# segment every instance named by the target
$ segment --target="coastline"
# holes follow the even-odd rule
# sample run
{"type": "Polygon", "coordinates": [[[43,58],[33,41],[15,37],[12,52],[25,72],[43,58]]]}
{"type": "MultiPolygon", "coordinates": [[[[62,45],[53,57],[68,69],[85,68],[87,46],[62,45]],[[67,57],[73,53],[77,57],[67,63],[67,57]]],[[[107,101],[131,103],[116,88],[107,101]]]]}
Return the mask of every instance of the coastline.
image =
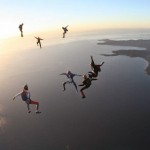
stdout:
{"type": "Polygon", "coordinates": [[[135,50],[131,49],[123,50],[119,49],[121,50],[112,51],[112,54],[102,54],[100,55],[107,56],[117,56],[122,55],[131,57],[135,58],[136,57],[142,58],[148,62],[148,65],[145,70],[148,75],[150,75],[150,40],[145,40],[141,39],[137,40],[120,40],[118,41],[106,39],[102,41],[104,42],[103,43],[101,42],[98,43],[98,45],[105,45],[122,46],[127,46],[136,47],[145,48],[145,50],[135,50]]]}

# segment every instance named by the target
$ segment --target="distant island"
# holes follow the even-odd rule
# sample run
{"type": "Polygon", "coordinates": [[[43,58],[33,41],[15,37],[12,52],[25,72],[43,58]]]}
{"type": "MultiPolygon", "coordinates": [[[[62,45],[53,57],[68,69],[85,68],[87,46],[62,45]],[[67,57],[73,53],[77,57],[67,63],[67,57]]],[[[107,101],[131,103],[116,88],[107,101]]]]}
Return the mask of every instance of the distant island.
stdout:
{"type": "Polygon", "coordinates": [[[122,50],[112,51],[113,54],[101,54],[104,56],[116,56],[123,55],[131,57],[139,57],[145,59],[148,63],[148,65],[146,69],[145,70],[148,75],[150,75],[150,40],[141,40],[143,39],[135,40],[122,40],[118,41],[106,39],[104,40],[102,40],[97,44],[102,45],[106,45],[121,46],[127,46],[136,47],[145,48],[145,50],[137,50],[133,49],[129,50],[130,49],[126,50],[122,50]],[[101,42],[102,41],[104,42],[101,42]]]}

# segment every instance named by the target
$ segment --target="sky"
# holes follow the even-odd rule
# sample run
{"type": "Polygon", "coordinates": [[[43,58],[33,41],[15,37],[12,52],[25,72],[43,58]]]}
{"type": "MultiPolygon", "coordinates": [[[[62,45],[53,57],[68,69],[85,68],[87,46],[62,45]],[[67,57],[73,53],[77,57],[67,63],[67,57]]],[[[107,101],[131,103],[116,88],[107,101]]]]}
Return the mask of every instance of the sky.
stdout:
{"type": "Polygon", "coordinates": [[[24,23],[24,31],[27,33],[32,33],[42,31],[51,30],[56,31],[54,30],[59,30],[63,26],[69,25],[72,31],[93,30],[107,28],[149,28],[150,24],[149,16],[150,12],[149,5],[150,7],[150,0],[124,0],[126,1],[120,0],[75,0],[77,1],[71,0],[31,0],[1,0],[0,11],[0,38],[10,36],[17,35],[19,31],[18,32],[18,28],[19,24],[24,23]]]}

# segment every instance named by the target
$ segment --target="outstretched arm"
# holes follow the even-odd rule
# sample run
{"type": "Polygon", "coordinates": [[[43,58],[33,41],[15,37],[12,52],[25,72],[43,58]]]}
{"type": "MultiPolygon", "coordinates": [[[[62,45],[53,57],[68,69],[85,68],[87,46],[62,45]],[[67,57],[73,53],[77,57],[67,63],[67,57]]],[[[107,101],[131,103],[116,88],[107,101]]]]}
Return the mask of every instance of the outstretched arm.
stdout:
{"type": "Polygon", "coordinates": [[[83,75],[75,74],[73,75],[76,76],[81,76],[83,75]]]}
{"type": "Polygon", "coordinates": [[[20,92],[14,96],[13,99],[14,101],[16,97],[20,96],[22,92],[20,92]]]}
{"type": "Polygon", "coordinates": [[[84,84],[79,84],[81,85],[77,85],[80,86],[84,86],[84,84]]]}
{"type": "Polygon", "coordinates": [[[59,75],[66,75],[67,77],[67,73],[62,73],[59,75]]]}
{"type": "Polygon", "coordinates": [[[79,86],[84,86],[85,84],[85,79],[84,81],[83,79],[82,84],[78,85],[79,86]]]}
{"type": "Polygon", "coordinates": [[[39,39],[37,37],[34,38],[39,39]]]}
{"type": "Polygon", "coordinates": [[[74,85],[77,92],[78,92],[78,89],[76,83],[75,84],[74,80],[72,80],[73,85],[74,85]]]}
{"type": "Polygon", "coordinates": [[[91,81],[96,80],[98,80],[96,78],[92,78],[91,81]]]}
{"type": "Polygon", "coordinates": [[[101,66],[105,63],[103,61],[100,66],[101,66]]]}

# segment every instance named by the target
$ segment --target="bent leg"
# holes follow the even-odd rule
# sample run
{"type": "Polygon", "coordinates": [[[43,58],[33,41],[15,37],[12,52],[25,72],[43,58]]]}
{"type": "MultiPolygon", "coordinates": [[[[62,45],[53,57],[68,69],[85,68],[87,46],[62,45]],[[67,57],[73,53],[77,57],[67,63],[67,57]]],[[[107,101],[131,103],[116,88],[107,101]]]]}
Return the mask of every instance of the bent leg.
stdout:
{"type": "Polygon", "coordinates": [[[30,110],[29,104],[30,106],[30,100],[28,100],[26,101],[28,112],[28,113],[32,112],[30,110]]]}
{"type": "Polygon", "coordinates": [[[92,78],[92,72],[88,72],[89,79],[90,78],[92,78]]]}
{"type": "Polygon", "coordinates": [[[95,74],[95,71],[97,67],[97,66],[94,62],[92,55],[91,58],[91,65],[90,63],[91,67],[93,73],[93,70],[95,74]]]}
{"type": "Polygon", "coordinates": [[[39,108],[39,102],[31,100],[30,99],[30,104],[32,104],[36,105],[36,109],[38,112],[39,108]]]}
{"type": "Polygon", "coordinates": [[[94,78],[98,76],[98,73],[92,72],[88,72],[89,77],[91,78],[95,77],[94,78]]]}
{"type": "Polygon", "coordinates": [[[92,72],[92,77],[94,77],[94,78],[98,76],[98,73],[94,72],[92,72]]]}
{"type": "Polygon", "coordinates": [[[63,85],[64,90],[62,91],[65,91],[67,89],[65,88],[66,82],[64,82],[63,85]]]}
{"type": "Polygon", "coordinates": [[[68,83],[71,83],[68,81],[67,81],[63,83],[64,92],[66,89],[65,85],[68,83]]]}
{"type": "Polygon", "coordinates": [[[72,82],[75,87],[77,93],[78,93],[78,89],[76,84],[73,79],[72,82]]]}
{"type": "Polygon", "coordinates": [[[85,98],[85,95],[83,91],[84,90],[88,88],[89,87],[85,86],[84,87],[80,89],[80,92],[82,96],[82,98],[85,98]]]}
{"type": "Polygon", "coordinates": [[[80,91],[80,92],[82,96],[82,98],[85,98],[85,95],[83,91],[80,91]]]}

